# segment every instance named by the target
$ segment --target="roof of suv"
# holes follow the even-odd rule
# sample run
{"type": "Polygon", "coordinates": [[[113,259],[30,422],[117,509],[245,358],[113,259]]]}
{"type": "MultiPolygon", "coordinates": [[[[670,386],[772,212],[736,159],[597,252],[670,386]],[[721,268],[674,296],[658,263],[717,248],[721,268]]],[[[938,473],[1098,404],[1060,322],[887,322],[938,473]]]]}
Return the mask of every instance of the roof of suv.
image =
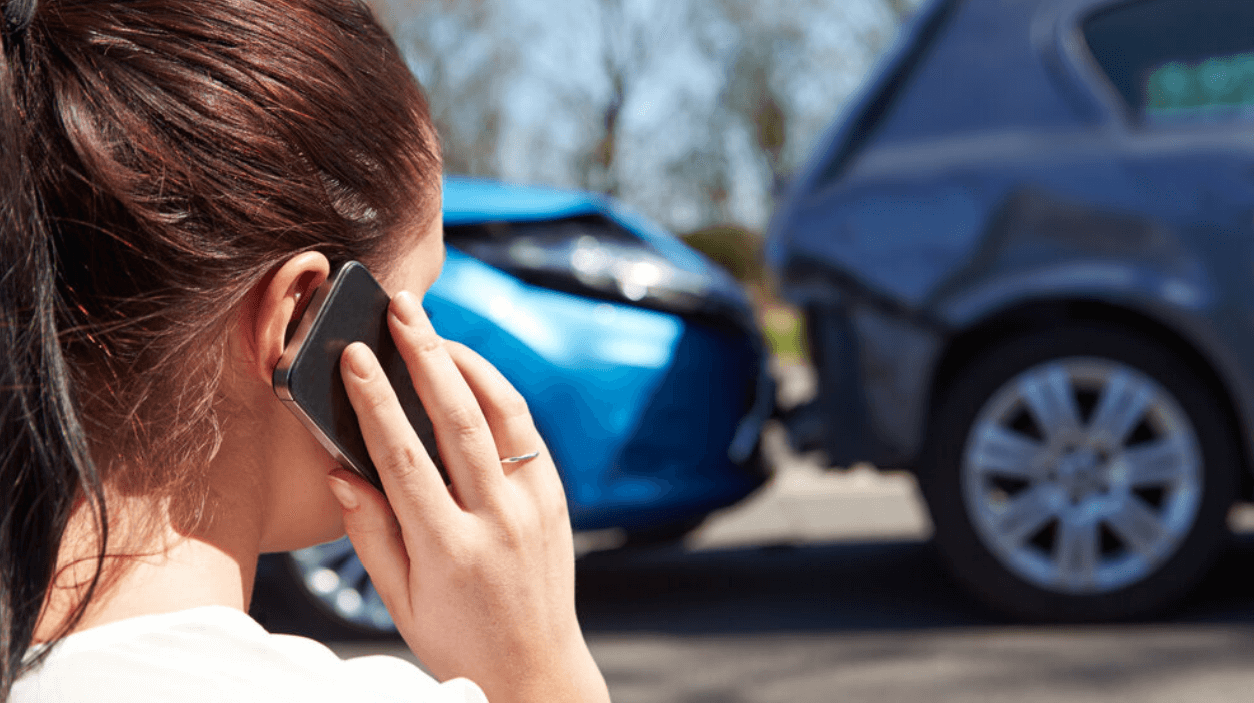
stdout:
{"type": "Polygon", "coordinates": [[[1066,128],[1100,123],[1108,114],[1102,97],[1076,77],[1070,50],[1075,19],[1119,0],[930,0],[907,25],[858,94],[847,105],[817,153],[823,155],[803,181],[824,183],[841,175],[854,153],[871,146],[922,141],[943,136],[1024,128],[1066,128]]]}

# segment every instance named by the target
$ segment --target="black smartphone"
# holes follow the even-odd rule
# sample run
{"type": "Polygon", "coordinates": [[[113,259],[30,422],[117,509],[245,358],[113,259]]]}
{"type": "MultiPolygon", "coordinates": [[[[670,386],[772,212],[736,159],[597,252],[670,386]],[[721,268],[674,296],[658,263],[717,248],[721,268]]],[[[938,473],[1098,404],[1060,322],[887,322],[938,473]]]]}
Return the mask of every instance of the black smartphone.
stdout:
{"type": "Polygon", "coordinates": [[[397,395],[405,414],[447,483],[447,474],[438,453],[432,424],[415,390],[406,366],[393,340],[387,321],[390,298],[364,265],[353,261],[345,264],[315,291],[285,347],[272,379],[274,391],[337,461],[383,491],[379,474],[367,450],[356,415],[347,396],[340,369],[340,358],[345,348],[353,342],[363,342],[373,350],[397,395]]]}

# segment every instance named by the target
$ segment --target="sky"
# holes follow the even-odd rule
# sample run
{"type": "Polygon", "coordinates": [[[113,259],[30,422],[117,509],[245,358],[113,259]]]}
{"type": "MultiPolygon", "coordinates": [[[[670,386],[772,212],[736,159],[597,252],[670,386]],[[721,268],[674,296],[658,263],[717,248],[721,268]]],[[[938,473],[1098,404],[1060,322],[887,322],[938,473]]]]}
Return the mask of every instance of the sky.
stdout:
{"type": "MultiPolygon", "coordinates": [[[[746,123],[725,116],[730,64],[746,49],[769,53],[772,65],[769,80],[787,117],[788,137],[782,160],[785,171],[798,168],[897,32],[897,19],[882,0],[622,0],[623,14],[611,23],[629,78],[621,113],[613,175],[618,194],[629,204],[676,230],[685,231],[723,221],[760,231],[771,210],[772,174],[746,123]],[[710,184],[720,178],[726,187],[727,199],[711,205],[710,184]],[[736,8],[733,20],[718,8],[736,8]]],[[[476,169],[509,181],[571,187],[580,185],[584,157],[595,145],[603,109],[611,93],[604,60],[608,46],[601,11],[608,0],[375,0],[392,22],[398,42],[435,103],[449,107],[449,132],[465,126],[469,134],[445,143],[489,147],[493,157],[476,169]]]]}

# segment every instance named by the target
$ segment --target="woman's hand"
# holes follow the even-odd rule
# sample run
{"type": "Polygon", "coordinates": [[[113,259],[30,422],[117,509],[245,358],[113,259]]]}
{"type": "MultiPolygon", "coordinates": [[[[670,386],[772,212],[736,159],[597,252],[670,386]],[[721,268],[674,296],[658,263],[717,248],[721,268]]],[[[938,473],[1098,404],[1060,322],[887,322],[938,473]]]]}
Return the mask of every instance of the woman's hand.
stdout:
{"type": "Polygon", "coordinates": [[[554,466],[521,395],[486,361],[466,347],[439,339],[412,293],[399,293],[391,302],[390,329],[432,423],[451,483],[447,487],[429,457],[436,448],[423,446],[408,422],[380,365],[367,347],[354,343],[342,354],[341,366],[347,390],[388,497],[347,471],[334,471],[328,481],[343,506],[346,532],[407,644],[438,678],[467,677],[481,686],[492,703],[532,701],[589,703],[609,700],[604,680],[588,650],[575,615],[573,544],[564,493],[554,466]],[[504,465],[500,459],[538,453],[534,459],[504,465]]]}

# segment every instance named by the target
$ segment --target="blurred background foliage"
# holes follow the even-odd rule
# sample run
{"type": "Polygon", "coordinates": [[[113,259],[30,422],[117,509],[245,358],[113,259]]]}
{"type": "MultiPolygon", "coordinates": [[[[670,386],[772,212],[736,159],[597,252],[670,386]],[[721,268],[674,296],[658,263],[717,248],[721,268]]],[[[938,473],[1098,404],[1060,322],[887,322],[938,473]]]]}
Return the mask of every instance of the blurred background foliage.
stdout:
{"type": "Polygon", "coordinates": [[[759,303],[773,300],[760,262],[761,238],[776,197],[921,0],[544,0],[372,0],[426,91],[444,144],[447,172],[520,182],[586,189],[612,195],[675,231],[745,282],[759,303]]]}
{"type": "Polygon", "coordinates": [[[684,241],[724,268],[745,286],[758,312],[759,322],[771,351],[777,359],[787,363],[796,363],[808,360],[802,316],[798,310],[786,304],[775,294],[763,262],[761,234],[737,225],[715,225],[696,230],[683,236],[684,241]]]}
{"type": "Polygon", "coordinates": [[[748,285],[761,286],[766,283],[766,275],[761,254],[762,240],[760,234],[736,225],[715,225],[693,231],[683,236],[684,241],[690,246],[700,251],[727,270],[736,279],[748,285]]]}

